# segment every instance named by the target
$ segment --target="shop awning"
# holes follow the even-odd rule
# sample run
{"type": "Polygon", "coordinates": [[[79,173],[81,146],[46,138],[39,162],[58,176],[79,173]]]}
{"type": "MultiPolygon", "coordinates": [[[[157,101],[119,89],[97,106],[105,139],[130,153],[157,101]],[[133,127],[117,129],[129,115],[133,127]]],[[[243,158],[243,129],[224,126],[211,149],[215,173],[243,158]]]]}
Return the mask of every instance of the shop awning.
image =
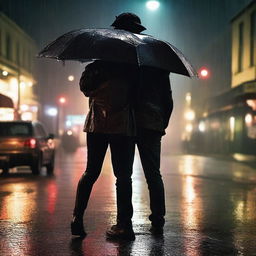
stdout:
{"type": "Polygon", "coordinates": [[[219,95],[211,98],[208,101],[208,111],[210,112],[215,111],[226,106],[244,102],[248,99],[256,99],[256,79],[252,81],[246,82],[219,95]]]}
{"type": "Polygon", "coordinates": [[[9,97],[2,94],[0,94],[0,108],[14,108],[14,104],[11,98],[9,98],[9,97]]]}

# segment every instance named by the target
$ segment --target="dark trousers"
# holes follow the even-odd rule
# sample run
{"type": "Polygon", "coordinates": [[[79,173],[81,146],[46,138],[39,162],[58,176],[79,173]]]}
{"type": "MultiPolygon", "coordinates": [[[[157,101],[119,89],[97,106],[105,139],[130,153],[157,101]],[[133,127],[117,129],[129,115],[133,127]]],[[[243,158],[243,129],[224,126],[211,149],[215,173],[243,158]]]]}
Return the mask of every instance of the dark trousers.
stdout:
{"type": "Polygon", "coordinates": [[[78,184],[74,211],[74,215],[81,219],[87,206],[93,185],[99,176],[101,171],[104,159],[109,144],[110,147],[112,164],[115,177],[116,177],[116,187],[117,209],[117,222],[120,222],[124,224],[130,224],[133,213],[132,198],[132,179],[131,179],[135,147],[135,142],[133,137],[118,135],[114,135],[91,133],[87,133],[87,166],[86,170],[80,179],[78,184]]]}
{"type": "Polygon", "coordinates": [[[143,129],[139,129],[137,139],[136,141],[139,152],[142,165],[145,175],[146,180],[148,185],[150,200],[150,204],[151,214],[149,218],[153,226],[158,226],[162,227],[165,222],[164,215],[165,217],[165,199],[164,186],[160,172],[160,164],[161,144],[161,140],[162,134],[151,130],[143,129]]]}

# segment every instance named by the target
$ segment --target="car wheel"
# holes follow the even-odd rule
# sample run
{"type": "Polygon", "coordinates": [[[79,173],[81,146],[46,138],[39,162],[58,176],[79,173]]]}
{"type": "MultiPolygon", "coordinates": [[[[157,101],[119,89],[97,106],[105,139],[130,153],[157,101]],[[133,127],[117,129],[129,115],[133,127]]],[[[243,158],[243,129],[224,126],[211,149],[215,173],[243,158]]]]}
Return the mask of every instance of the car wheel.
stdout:
{"type": "Polygon", "coordinates": [[[33,160],[33,163],[31,167],[32,172],[34,175],[38,175],[40,173],[42,166],[42,158],[40,154],[38,157],[33,160]]]}
{"type": "Polygon", "coordinates": [[[54,153],[51,159],[50,164],[49,162],[46,166],[47,172],[47,174],[52,174],[54,171],[54,153]]]}

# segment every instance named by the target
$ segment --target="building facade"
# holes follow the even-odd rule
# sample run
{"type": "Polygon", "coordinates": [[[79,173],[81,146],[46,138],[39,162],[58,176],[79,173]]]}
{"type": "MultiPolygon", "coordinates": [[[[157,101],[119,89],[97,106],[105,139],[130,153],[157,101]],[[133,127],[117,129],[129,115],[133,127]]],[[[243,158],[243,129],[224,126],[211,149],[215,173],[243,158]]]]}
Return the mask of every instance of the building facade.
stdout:
{"type": "Polygon", "coordinates": [[[198,117],[194,122],[194,127],[188,148],[187,150],[205,153],[214,153],[231,154],[236,153],[255,154],[256,150],[256,2],[254,0],[231,20],[231,83],[229,89],[216,96],[208,98],[204,110],[204,114],[198,117]]]}
{"type": "Polygon", "coordinates": [[[33,77],[34,69],[34,60],[36,53],[36,46],[34,41],[16,24],[4,14],[0,12],[0,120],[11,120],[15,119],[30,120],[36,120],[38,116],[38,110],[39,106],[38,99],[35,92],[36,82],[34,75],[33,77]],[[13,104],[6,105],[6,96],[11,100],[13,104]]]}

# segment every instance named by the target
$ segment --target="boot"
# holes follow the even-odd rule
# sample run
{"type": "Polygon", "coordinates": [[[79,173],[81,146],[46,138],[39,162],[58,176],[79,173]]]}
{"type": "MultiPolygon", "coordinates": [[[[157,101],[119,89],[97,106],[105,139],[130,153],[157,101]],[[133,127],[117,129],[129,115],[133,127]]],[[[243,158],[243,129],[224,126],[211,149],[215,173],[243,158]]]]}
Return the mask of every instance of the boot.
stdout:
{"type": "Polygon", "coordinates": [[[86,233],[84,229],[83,223],[83,219],[82,218],[78,218],[74,216],[73,217],[73,218],[71,222],[71,234],[76,236],[80,236],[82,238],[86,237],[87,234],[86,233]]]}
{"type": "Polygon", "coordinates": [[[117,223],[117,224],[112,226],[109,230],[106,231],[106,235],[108,239],[118,239],[130,241],[134,241],[135,239],[135,235],[133,230],[132,225],[122,225],[121,223],[117,223]]]}

